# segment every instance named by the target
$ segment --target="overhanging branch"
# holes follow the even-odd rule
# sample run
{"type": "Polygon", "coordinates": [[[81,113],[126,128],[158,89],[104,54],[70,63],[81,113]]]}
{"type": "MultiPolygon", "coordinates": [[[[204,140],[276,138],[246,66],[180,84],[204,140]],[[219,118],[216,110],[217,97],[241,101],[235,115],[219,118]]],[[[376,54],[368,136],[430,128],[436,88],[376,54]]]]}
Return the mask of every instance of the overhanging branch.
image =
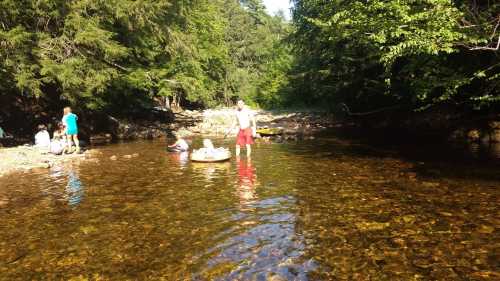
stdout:
{"type": "Polygon", "coordinates": [[[468,49],[470,50],[483,50],[498,51],[500,47],[500,36],[499,34],[497,42],[495,47],[484,46],[478,47],[474,47],[468,49]]]}

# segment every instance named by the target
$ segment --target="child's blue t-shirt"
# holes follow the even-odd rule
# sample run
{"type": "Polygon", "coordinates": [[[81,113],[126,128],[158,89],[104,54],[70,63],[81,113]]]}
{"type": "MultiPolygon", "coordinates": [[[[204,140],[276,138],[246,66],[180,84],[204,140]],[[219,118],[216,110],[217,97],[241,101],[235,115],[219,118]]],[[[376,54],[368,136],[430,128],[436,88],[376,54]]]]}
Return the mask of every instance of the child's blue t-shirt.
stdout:
{"type": "Polygon", "coordinates": [[[69,113],[63,117],[63,122],[66,126],[66,130],[70,132],[73,131],[77,130],[77,122],[78,118],[77,115],[73,114],[74,113],[69,113]]]}

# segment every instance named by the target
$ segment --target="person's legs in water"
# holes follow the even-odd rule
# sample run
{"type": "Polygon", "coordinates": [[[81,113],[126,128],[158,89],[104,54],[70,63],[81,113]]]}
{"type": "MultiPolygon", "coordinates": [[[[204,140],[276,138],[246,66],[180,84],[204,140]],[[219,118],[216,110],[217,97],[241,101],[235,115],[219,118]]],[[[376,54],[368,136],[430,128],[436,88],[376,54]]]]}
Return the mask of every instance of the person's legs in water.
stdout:
{"type": "Polygon", "coordinates": [[[246,147],[247,157],[250,157],[251,156],[251,152],[252,152],[251,146],[250,144],[246,144],[246,147]]]}
{"type": "Polygon", "coordinates": [[[76,147],[76,153],[79,153],[80,152],[80,148],[79,143],[78,135],[73,135],[73,139],[76,147]]]}
{"type": "Polygon", "coordinates": [[[73,152],[72,145],[72,135],[68,135],[66,136],[67,140],[67,143],[66,148],[67,146],[66,153],[71,153],[73,152]]]}
{"type": "Polygon", "coordinates": [[[244,130],[244,142],[245,144],[247,157],[250,157],[252,151],[251,146],[253,143],[253,136],[251,128],[248,128],[244,130]]]}
{"type": "Polygon", "coordinates": [[[251,146],[253,143],[253,139],[252,132],[250,128],[245,129],[239,131],[237,138],[236,149],[236,156],[240,155],[241,146],[245,146],[248,158],[251,154],[252,150],[251,151],[251,146]]]}

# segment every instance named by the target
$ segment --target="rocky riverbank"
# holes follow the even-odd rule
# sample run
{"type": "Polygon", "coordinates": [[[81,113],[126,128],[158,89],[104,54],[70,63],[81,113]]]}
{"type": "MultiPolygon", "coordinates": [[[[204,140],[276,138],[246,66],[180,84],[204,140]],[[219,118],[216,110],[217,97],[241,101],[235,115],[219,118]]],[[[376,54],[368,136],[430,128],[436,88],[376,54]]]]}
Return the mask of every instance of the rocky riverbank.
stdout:
{"type": "MultiPolygon", "coordinates": [[[[219,137],[227,135],[234,136],[237,131],[235,130],[228,132],[235,119],[234,113],[234,109],[217,109],[213,110],[196,111],[186,110],[182,112],[175,113],[175,117],[174,121],[170,123],[152,122],[132,122],[121,120],[112,119],[113,124],[112,129],[108,132],[93,135],[90,137],[91,143],[96,144],[110,142],[114,139],[119,140],[150,139],[165,137],[170,137],[176,134],[183,136],[203,135],[215,137],[219,137]]],[[[259,110],[255,111],[258,128],[267,128],[274,129],[278,131],[277,137],[281,137],[286,139],[295,138],[299,139],[305,137],[311,136],[323,130],[340,125],[334,121],[333,115],[323,112],[300,112],[278,111],[269,111],[259,110]]]]}
{"type": "MultiPolygon", "coordinates": [[[[257,123],[259,129],[271,129],[273,137],[277,139],[294,139],[311,138],[314,134],[333,127],[337,127],[341,124],[335,122],[333,115],[323,112],[300,112],[278,111],[271,111],[257,110],[255,116],[257,123]]],[[[183,136],[198,135],[196,134],[216,137],[227,136],[225,135],[234,136],[238,130],[229,131],[235,119],[233,109],[219,109],[217,110],[193,111],[186,111],[177,115],[175,119],[179,121],[172,125],[172,130],[177,133],[183,136]]],[[[267,134],[262,137],[269,137],[267,134]]]]}
{"type": "MultiPolygon", "coordinates": [[[[120,120],[110,117],[106,120],[108,129],[102,133],[91,134],[89,139],[91,145],[105,144],[118,140],[153,139],[171,137],[176,133],[182,136],[205,135],[216,137],[221,137],[228,131],[234,119],[234,109],[220,109],[218,110],[192,111],[185,111],[175,114],[174,122],[146,121],[133,121],[120,120]]],[[[45,151],[29,145],[21,145],[16,147],[0,148],[0,176],[9,173],[17,171],[25,172],[40,169],[46,169],[58,164],[74,160],[88,160],[92,158],[93,149],[89,150],[83,154],[73,154],[58,156],[50,154],[45,151]]],[[[333,118],[326,113],[301,113],[257,111],[256,118],[260,128],[277,128],[283,133],[277,137],[289,139],[309,136],[321,130],[328,128],[332,123],[333,118]]],[[[230,135],[234,135],[237,131],[233,131],[230,135]]]]}
{"type": "MultiPolygon", "coordinates": [[[[118,140],[150,139],[171,137],[175,134],[185,137],[199,135],[214,137],[234,136],[237,131],[228,132],[235,118],[233,109],[215,109],[217,110],[194,111],[187,110],[176,114],[173,122],[148,121],[134,122],[115,119],[111,117],[107,121],[110,125],[108,130],[101,133],[90,135],[90,145],[103,144],[118,140]]],[[[325,112],[306,112],[272,111],[257,110],[256,115],[256,120],[259,128],[272,133],[261,135],[266,139],[272,139],[278,142],[289,140],[312,139],[314,135],[323,131],[336,128],[341,129],[351,126],[346,122],[338,122],[333,115],[325,112]]],[[[0,176],[15,171],[29,171],[35,169],[45,169],[59,163],[76,159],[90,160],[95,150],[90,150],[83,154],[59,156],[52,155],[31,146],[23,145],[18,147],[8,148],[0,148],[0,176]]],[[[481,129],[469,128],[458,129],[452,132],[449,141],[491,144],[500,142],[500,122],[489,122],[490,126],[481,129]]],[[[359,123],[353,122],[355,128],[359,123]]]]}
{"type": "MultiPolygon", "coordinates": [[[[189,136],[202,135],[213,137],[221,137],[226,135],[234,120],[234,109],[219,109],[217,110],[193,111],[185,111],[175,114],[175,122],[169,122],[150,121],[134,122],[114,119],[110,117],[108,121],[111,125],[108,131],[90,135],[90,145],[99,145],[118,140],[151,139],[172,137],[175,133],[185,137],[189,136]]],[[[321,112],[298,112],[276,111],[256,111],[256,118],[259,128],[268,128],[276,130],[280,133],[272,137],[277,141],[286,140],[294,140],[308,138],[313,138],[313,135],[323,130],[336,126],[332,115],[321,112]]],[[[21,145],[16,147],[6,148],[0,148],[0,176],[13,172],[27,172],[39,169],[46,169],[65,162],[74,161],[91,161],[93,153],[98,153],[96,149],[91,149],[82,154],[73,154],[58,156],[50,154],[45,151],[29,145],[21,145]]],[[[228,134],[233,137],[236,133],[236,129],[228,134]]]]}
{"type": "Polygon", "coordinates": [[[80,154],[53,155],[47,152],[47,150],[41,149],[32,146],[25,145],[11,148],[4,148],[0,149],[0,177],[6,174],[14,172],[28,172],[43,169],[47,169],[55,165],[62,164],[62,163],[77,160],[90,160],[97,151],[92,149],[80,154]]]}

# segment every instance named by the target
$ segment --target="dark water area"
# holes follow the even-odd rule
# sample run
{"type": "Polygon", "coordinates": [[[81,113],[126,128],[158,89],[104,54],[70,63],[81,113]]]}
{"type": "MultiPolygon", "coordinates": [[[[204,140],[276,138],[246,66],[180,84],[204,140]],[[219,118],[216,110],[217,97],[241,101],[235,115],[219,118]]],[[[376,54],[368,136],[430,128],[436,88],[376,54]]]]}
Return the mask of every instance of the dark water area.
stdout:
{"type": "MultiPolygon", "coordinates": [[[[500,152],[444,147],[408,146],[373,146],[325,136],[315,140],[293,143],[257,143],[252,159],[241,158],[218,164],[198,164],[189,162],[187,155],[167,153],[162,141],[117,144],[98,148],[99,152],[90,160],[66,164],[30,174],[15,174],[0,178],[0,280],[500,280],[500,199],[500,152]],[[140,154],[133,158],[122,157],[134,153],[140,154]],[[117,155],[116,162],[109,158],[117,155]]],[[[229,146],[230,142],[219,141],[217,144],[229,146]]]]}

